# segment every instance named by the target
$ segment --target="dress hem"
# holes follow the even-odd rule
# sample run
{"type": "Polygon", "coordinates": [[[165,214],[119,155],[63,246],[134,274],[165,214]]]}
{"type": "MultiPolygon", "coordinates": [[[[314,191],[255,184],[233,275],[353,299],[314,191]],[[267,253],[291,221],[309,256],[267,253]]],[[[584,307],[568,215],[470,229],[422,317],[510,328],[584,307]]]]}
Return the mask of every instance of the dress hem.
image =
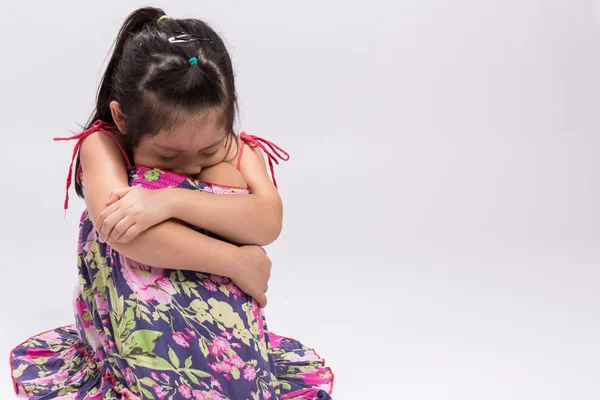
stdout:
{"type": "Polygon", "coordinates": [[[45,334],[52,331],[59,329],[68,328],[74,325],[73,324],[66,325],[44,331],[36,335],[31,336],[13,348],[10,352],[9,359],[11,375],[11,379],[13,384],[13,388],[16,394],[19,395],[19,387],[23,389],[23,393],[27,394],[27,392],[22,384],[18,383],[14,377],[14,373],[13,360],[14,350],[20,347],[30,340],[34,338],[45,334]]]}
{"type": "MultiPolygon", "coordinates": [[[[125,400],[137,400],[136,396],[126,389],[119,389],[113,376],[110,372],[106,373],[104,372],[102,367],[98,364],[88,352],[83,349],[77,347],[74,342],[71,346],[88,360],[89,363],[93,363],[100,373],[100,374],[105,382],[110,380],[112,388],[117,394],[124,396],[125,400]]],[[[66,325],[56,328],[44,331],[36,335],[30,337],[11,350],[9,359],[11,374],[11,378],[13,385],[13,389],[17,395],[27,395],[31,393],[26,390],[24,385],[16,381],[14,374],[13,360],[14,350],[20,347],[30,340],[50,332],[61,329],[65,329],[73,327],[73,323],[69,325],[66,325]]]]}

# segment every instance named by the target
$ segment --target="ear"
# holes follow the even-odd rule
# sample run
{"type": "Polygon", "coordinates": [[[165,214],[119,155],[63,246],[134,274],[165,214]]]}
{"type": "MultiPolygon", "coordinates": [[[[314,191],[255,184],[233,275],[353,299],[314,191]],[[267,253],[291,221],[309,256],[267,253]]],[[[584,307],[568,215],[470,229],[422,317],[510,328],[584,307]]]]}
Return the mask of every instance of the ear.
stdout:
{"type": "Polygon", "coordinates": [[[111,114],[116,125],[119,131],[123,134],[127,134],[127,120],[121,109],[120,104],[116,101],[111,101],[110,106],[111,114]]]}

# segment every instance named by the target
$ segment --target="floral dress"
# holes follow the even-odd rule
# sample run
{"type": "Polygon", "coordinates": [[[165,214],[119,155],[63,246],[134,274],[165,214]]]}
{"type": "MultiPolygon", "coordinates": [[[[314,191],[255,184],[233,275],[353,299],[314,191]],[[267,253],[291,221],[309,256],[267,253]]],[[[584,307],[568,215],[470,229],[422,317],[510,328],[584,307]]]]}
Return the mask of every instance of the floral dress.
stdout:
{"type": "MultiPolygon", "coordinates": [[[[268,331],[264,316],[256,301],[241,291],[230,279],[220,276],[189,271],[160,269],[138,263],[121,255],[108,245],[100,242],[88,213],[84,211],[80,222],[77,264],[78,280],[74,295],[75,324],[36,335],[13,349],[10,360],[15,391],[31,399],[95,400],[106,399],[187,399],[202,400],[241,399],[330,399],[334,375],[320,356],[296,340],[279,336],[268,331]]],[[[130,185],[149,189],[180,188],[225,195],[245,195],[249,189],[220,186],[195,180],[163,170],[135,167],[130,170],[130,185]]]]}

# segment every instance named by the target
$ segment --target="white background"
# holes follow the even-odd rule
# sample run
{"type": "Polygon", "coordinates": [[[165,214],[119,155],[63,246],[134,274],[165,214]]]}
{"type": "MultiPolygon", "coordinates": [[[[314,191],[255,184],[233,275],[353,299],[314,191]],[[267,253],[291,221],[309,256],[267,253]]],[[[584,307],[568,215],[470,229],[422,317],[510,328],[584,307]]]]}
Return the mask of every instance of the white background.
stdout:
{"type": "MultiPolygon", "coordinates": [[[[286,210],[284,234],[268,251],[275,263],[268,312],[270,329],[313,345],[336,371],[335,399],[528,399],[600,399],[600,218],[599,205],[600,93],[600,4],[591,0],[453,0],[255,2],[170,0],[160,3],[171,16],[204,18],[223,34],[233,56],[241,105],[240,128],[271,139],[292,153],[292,160],[277,171],[286,210]]],[[[62,212],[64,182],[72,146],[51,141],[85,122],[92,107],[103,61],[123,19],[134,9],[147,3],[132,1],[2,1],[0,67],[2,208],[0,252],[0,350],[3,355],[28,336],[72,321],[71,297],[76,277],[75,251],[78,219],[84,203],[74,200],[66,221],[62,212]]],[[[7,361],[0,367],[0,398],[10,398],[11,388],[7,361]]]]}

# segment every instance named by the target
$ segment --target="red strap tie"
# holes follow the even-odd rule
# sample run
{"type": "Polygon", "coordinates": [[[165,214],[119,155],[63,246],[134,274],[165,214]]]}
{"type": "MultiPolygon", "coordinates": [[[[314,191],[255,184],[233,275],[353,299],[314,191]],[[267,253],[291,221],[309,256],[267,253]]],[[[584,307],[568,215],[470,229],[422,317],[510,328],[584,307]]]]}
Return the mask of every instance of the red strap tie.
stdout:
{"type": "MultiPolygon", "coordinates": [[[[68,208],[69,202],[69,190],[72,183],[73,175],[73,166],[83,140],[92,134],[98,131],[102,132],[109,136],[117,143],[119,142],[116,138],[109,130],[116,130],[117,128],[115,125],[106,123],[100,120],[97,120],[87,129],[82,132],[69,137],[60,137],[54,138],[54,141],[64,141],[77,140],[74,148],[66,182],[66,192],[64,204],[65,213],[68,208]]],[[[75,177],[76,182],[80,182],[81,166],[80,164],[75,177]]],[[[125,151],[119,146],[120,149],[129,167],[130,167],[125,151]]]]}
{"type": "Polygon", "coordinates": [[[270,170],[274,186],[277,187],[274,171],[274,163],[278,165],[280,160],[284,161],[288,161],[290,157],[289,153],[273,143],[265,139],[252,135],[247,134],[244,132],[240,132],[240,139],[251,148],[260,148],[267,156],[270,170]]]}

